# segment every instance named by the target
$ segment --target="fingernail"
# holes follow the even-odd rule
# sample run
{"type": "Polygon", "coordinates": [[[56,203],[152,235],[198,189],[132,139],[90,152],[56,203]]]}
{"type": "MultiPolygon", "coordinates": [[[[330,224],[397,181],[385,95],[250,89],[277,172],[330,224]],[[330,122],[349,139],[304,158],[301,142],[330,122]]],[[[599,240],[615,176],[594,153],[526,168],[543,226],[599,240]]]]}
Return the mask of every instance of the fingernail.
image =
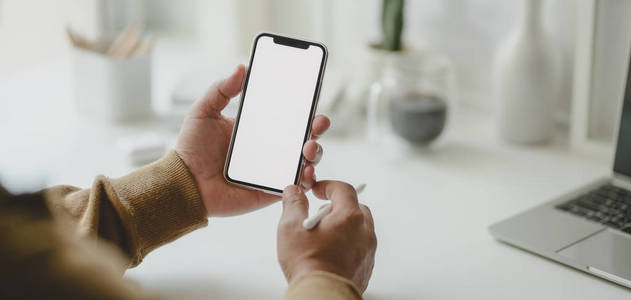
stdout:
{"type": "Polygon", "coordinates": [[[317,181],[315,171],[312,176],[312,177],[315,183],[317,181]]]}
{"type": "Polygon", "coordinates": [[[307,190],[311,188],[312,186],[311,182],[305,182],[301,183],[302,188],[306,189],[307,190]]]}
{"type": "Polygon", "coordinates": [[[287,188],[286,188],[284,192],[287,196],[291,196],[296,195],[299,193],[299,187],[291,186],[287,188]]]}
{"type": "Polygon", "coordinates": [[[240,67],[240,65],[237,65],[234,69],[230,75],[232,76],[236,73],[237,73],[240,67]]]}
{"type": "Polygon", "coordinates": [[[321,154],[322,152],[322,148],[320,144],[317,144],[317,151],[316,149],[317,154],[321,154]]]}

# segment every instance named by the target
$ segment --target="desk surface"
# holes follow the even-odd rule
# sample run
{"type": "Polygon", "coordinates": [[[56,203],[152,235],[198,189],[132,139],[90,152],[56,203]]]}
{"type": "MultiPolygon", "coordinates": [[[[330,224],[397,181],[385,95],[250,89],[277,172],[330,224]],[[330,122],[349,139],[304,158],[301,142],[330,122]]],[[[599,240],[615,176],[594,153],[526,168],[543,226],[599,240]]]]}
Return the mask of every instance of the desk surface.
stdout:
{"type": "MultiPolygon", "coordinates": [[[[326,156],[317,169],[319,178],[341,179],[369,185],[359,199],[370,206],[374,216],[379,243],[373,277],[365,295],[367,299],[457,299],[474,298],[497,299],[629,299],[629,290],[498,242],[489,235],[487,228],[490,224],[609,173],[608,164],[569,153],[563,143],[527,148],[502,144],[495,139],[491,121],[483,113],[456,111],[445,136],[429,150],[414,152],[388,152],[360,138],[326,137],[322,139],[326,156]]],[[[157,131],[174,138],[175,134],[157,123],[107,126],[81,119],[73,113],[69,60],[60,60],[0,81],[0,173],[10,180],[39,177],[48,185],[62,183],[87,187],[95,175],[119,176],[132,169],[113,145],[119,135],[136,132],[157,131]]],[[[126,277],[151,290],[179,297],[213,299],[280,299],[287,287],[276,258],[276,227],[281,211],[280,205],[276,204],[259,211],[238,217],[211,219],[209,225],[151,253],[140,266],[127,272],[126,277]]],[[[318,200],[312,200],[312,211],[319,205],[318,200]]]]}

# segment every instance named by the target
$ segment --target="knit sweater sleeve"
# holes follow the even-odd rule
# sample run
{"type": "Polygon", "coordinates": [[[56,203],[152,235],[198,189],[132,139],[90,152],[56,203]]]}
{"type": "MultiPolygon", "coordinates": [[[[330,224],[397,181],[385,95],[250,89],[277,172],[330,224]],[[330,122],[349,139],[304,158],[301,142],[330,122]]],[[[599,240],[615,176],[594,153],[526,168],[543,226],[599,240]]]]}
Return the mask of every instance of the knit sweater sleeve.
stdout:
{"type": "Polygon", "coordinates": [[[44,191],[44,195],[49,208],[56,219],[65,220],[82,237],[108,241],[118,247],[128,258],[127,267],[132,267],[140,263],[146,254],[154,249],[179,237],[193,230],[207,225],[207,215],[194,180],[188,169],[174,150],[161,159],[122,177],[112,179],[102,176],[97,176],[88,190],[69,186],[55,186],[44,191]]]}

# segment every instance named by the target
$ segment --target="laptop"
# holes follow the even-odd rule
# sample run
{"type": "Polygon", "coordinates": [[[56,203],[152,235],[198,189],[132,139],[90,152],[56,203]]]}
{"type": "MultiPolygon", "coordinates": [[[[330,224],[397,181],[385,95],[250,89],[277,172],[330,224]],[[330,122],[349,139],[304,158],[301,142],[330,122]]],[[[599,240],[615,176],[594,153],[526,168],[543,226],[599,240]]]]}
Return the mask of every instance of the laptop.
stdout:
{"type": "Polygon", "coordinates": [[[612,177],[598,180],[553,200],[495,224],[489,227],[490,233],[497,239],[524,250],[529,251],[588,273],[611,281],[631,289],[631,64],[628,72],[612,177]]]}

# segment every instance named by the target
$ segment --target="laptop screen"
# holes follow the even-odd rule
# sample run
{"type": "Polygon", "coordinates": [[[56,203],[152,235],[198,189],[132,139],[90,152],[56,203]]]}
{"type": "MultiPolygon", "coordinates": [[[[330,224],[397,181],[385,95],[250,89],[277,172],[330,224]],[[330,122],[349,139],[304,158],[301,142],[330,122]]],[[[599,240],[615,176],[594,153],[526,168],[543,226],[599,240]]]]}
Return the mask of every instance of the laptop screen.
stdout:
{"type": "Polygon", "coordinates": [[[630,177],[631,177],[631,62],[628,72],[622,112],[621,122],[620,126],[615,159],[614,166],[614,172],[630,177]]]}

